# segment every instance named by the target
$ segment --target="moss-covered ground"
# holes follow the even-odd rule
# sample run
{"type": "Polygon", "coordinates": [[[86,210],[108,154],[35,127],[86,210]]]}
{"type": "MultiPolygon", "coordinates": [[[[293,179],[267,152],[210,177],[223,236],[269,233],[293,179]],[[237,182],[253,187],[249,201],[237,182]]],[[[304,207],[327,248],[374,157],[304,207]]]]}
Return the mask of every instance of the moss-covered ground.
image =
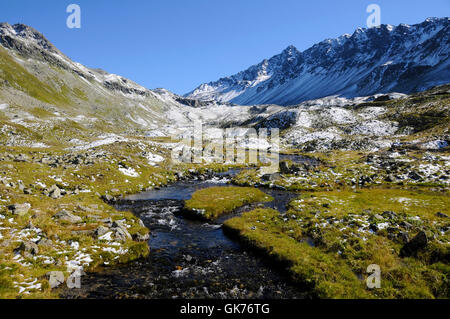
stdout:
{"type": "Polygon", "coordinates": [[[448,298],[450,251],[448,229],[450,212],[449,208],[450,198],[448,193],[437,193],[424,190],[380,189],[366,189],[355,191],[341,191],[305,193],[291,203],[288,213],[283,215],[274,210],[258,209],[227,221],[225,227],[243,240],[274,258],[288,263],[293,280],[310,287],[316,297],[325,298],[448,298]],[[414,256],[402,256],[401,251],[407,241],[413,239],[421,230],[426,233],[428,240],[427,246],[419,249],[414,256]],[[366,271],[370,264],[380,265],[381,271],[381,289],[368,289],[365,281],[368,275],[366,271]]]}
{"type": "Polygon", "coordinates": [[[244,205],[259,202],[265,202],[273,200],[273,198],[258,189],[249,187],[212,187],[197,191],[193,194],[191,199],[185,202],[185,208],[188,213],[210,220],[214,220],[224,214],[230,213],[234,210],[244,205]]]}

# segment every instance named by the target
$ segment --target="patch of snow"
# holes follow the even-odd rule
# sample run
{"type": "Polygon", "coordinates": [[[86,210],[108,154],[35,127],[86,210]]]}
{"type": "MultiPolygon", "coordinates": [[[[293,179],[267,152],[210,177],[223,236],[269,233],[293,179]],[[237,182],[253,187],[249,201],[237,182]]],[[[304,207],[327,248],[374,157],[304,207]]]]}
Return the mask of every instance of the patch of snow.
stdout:
{"type": "Polygon", "coordinates": [[[113,134],[109,134],[107,135],[99,136],[100,139],[90,143],[70,148],[70,149],[75,151],[86,150],[97,147],[105,145],[113,144],[117,142],[126,142],[129,140],[125,138],[118,135],[113,134]]]}
{"type": "Polygon", "coordinates": [[[163,162],[165,160],[164,157],[161,156],[156,154],[151,153],[147,153],[146,156],[146,157],[148,161],[149,165],[153,166],[157,165],[157,163],[163,162]]]}
{"type": "Polygon", "coordinates": [[[134,168],[129,168],[119,167],[119,171],[123,173],[124,175],[132,177],[138,177],[139,175],[135,170],[134,168]]]}
{"type": "Polygon", "coordinates": [[[113,233],[111,232],[109,232],[99,237],[99,240],[112,241],[113,239],[112,240],[112,235],[113,233]]]}
{"type": "Polygon", "coordinates": [[[432,150],[438,150],[444,148],[448,146],[448,144],[446,141],[442,140],[434,140],[436,141],[431,141],[421,145],[423,149],[432,150]]]}

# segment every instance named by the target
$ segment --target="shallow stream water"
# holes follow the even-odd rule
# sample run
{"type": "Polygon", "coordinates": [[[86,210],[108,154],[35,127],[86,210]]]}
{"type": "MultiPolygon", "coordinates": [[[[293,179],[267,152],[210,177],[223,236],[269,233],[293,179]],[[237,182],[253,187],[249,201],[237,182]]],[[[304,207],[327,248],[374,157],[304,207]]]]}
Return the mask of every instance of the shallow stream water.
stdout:
{"type": "MultiPolygon", "coordinates": [[[[213,186],[228,186],[231,177],[236,171],[224,172],[207,181],[181,181],[167,187],[127,197],[116,206],[117,209],[129,210],[139,217],[151,231],[149,242],[151,252],[147,258],[119,267],[109,268],[82,276],[82,289],[63,290],[62,298],[304,298],[308,295],[302,288],[292,284],[286,271],[253,252],[249,251],[234,240],[226,236],[221,227],[224,221],[245,211],[252,210],[252,206],[241,208],[233,214],[225,216],[213,223],[189,220],[180,215],[184,200],[189,199],[196,190],[213,186]]],[[[299,193],[270,189],[262,190],[276,199],[272,202],[262,205],[277,209],[282,213],[286,211],[286,206],[299,193]]]]}

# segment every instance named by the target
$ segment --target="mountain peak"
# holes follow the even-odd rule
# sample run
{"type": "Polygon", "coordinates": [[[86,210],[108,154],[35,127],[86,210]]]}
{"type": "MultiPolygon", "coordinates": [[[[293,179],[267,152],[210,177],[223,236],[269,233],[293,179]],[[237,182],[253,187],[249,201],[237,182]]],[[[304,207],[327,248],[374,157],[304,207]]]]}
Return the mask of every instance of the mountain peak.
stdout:
{"type": "Polygon", "coordinates": [[[54,47],[52,43],[44,37],[44,35],[35,29],[25,24],[19,23],[12,25],[5,22],[0,24],[0,43],[6,47],[20,51],[21,47],[24,49],[21,44],[36,46],[42,49],[50,51],[56,53],[60,52],[54,47]]]}
{"type": "Polygon", "coordinates": [[[289,61],[294,59],[302,53],[295,47],[296,46],[291,45],[281,52],[280,56],[282,60],[287,60],[289,61]]]}
{"type": "Polygon", "coordinates": [[[289,45],[284,51],[283,49],[283,53],[287,53],[290,54],[294,53],[299,52],[297,48],[293,45],[289,45]]]}
{"type": "Polygon", "coordinates": [[[396,91],[402,93],[408,93],[424,90],[433,86],[450,82],[450,18],[429,18],[424,22],[410,26],[403,24],[396,26],[385,24],[372,28],[357,28],[351,36],[347,34],[337,38],[325,40],[302,52],[298,51],[293,45],[289,46],[279,54],[242,72],[198,88],[186,95],[191,98],[210,100],[215,99],[221,102],[229,102],[246,105],[261,104],[275,104],[288,105],[297,104],[303,101],[335,95],[351,98],[359,96],[396,91]]]}

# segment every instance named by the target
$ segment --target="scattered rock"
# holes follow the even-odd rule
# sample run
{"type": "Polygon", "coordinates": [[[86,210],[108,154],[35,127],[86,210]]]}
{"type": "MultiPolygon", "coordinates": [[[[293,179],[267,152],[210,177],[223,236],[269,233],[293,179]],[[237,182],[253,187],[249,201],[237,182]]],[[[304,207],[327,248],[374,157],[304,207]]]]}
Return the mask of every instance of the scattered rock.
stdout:
{"type": "Polygon", "coordinates": [[[110,230],[109,228],[102,226],[100,226],[95,230],[94,235],[97,238],[102,236],[109,232],[110,230]]]}
{"type": "Polygon", "coordinates": [[[436,216],[443,218],[449,218],[449,216],[443,213],[439,212],[438,213],[437,211],[436,216]]]}
{"type": "Polygon", "coordinates": [[[29,156],[28,156],[24,154],[20,154],[13,160],[16,162],[26,162],[30,160],[29,156]]]}
{"type": "Polygon", "coordinates": [[[61,197],[61,192],[60,188],[56,185],[53,185],[48,191],[50,197],[54,199],[57,199],[61,197]]]}
{"type": "Polygon", "coordinates": [[[78,205],[77,208],[78,209],[84,212],[92,213],[96,212],[96,211],[93,206],[88,206],[90,207],[86,206],[78,205]]]}
{"type": "Polygon", "coordinates": [[[121,228],[115,228],[114,231],[114,235],[116,239],[120,241],[125,242],[129,240],[132,240],[132,236],[130,235],[128,231],[121,228]]]}
{"type": "Polygon", "coordinates": [[[31,204],[27,203],[23,203],[25,204],[15,204],[7,207],[15,215],[22,216],[26,215],[31,208],[31,204]]]}
{"type": "Polygon", "coordinates": [[[72,214],[64,210],[61,211],[54,215],[54,217],[60,221],[61,221],[74,224],[76,223],[80,223],[82,222],[82,218],[78,216],[72,214]]]}
{"type": "Polygon", "coordinates": [[[38,246],[34,243],[29,241],[24,241],[26,242],[22,242],[18,248],[13,251],[17,254],[18,254],[22,253],[24,257],[29,258],[39,253],[39,250],[38,246]]]}
{"type": "Polygon", "coordinates": [[[114,221],[112,225],[112,230],[113,228],[115,238],[119,240],[124,242],[133,239],[126,227],[121,221],[114,221]]]}
{"type": "Polygon", "coordinates": [[[405,229],[409,230],[413,228],[413,225],[405,221],[403,221],[399,223],[399,227],[400,226],[405,229]]]}
{"type": "Polygon", "coordinates": [[[21,180],[19,180],[18,183],[18,187],[20,191],[24,191],[25,187],[25,186],[21,180]]]}
{"type": "Polygon", "coordinates": [[[401,250],[399,254],[403,257],[417,256],[418,251],[426,247],[428,243],[428,239],[427,236],[424,231],[421,231],[411,240],[404,245],[401,250]]]}
{"type": "Polygon", "coordinates": [[[408,233],[404,232],[399,232],[397,235],[397,237],[400,241],[401,242],[405,244],[409,242],[409,237],[408,233]]]}
{"type": "Polygon", "coordinates": [[[150,236],[148,233],[144,235],[140,234],[141,233],[137,233],[132,236],[132,238],[133,240],[139,242],[145,242],[149,240],[150,236]]]}
{"type": "Polygon", "coordinates": [[[113,220],[109,217],[104,219],[103,219],[100,221],[108,227],[112,227],[113,225],[113,220]]]}
{"type": "Polygon", "coordinates": [[[418,172],[412,171],[408,174],[408,177],[416,181],[420,180],[421,178],[422,180],[422,176],[417,173],[418,172]]]}
{"type": "Polygon", "coordinates": [[[265,174],[261,177],[262,181],[276,181],[281,179],[281,177],[279,173],[276,173],[272,174],[265,174]]]}
{"type": "Polygon", "coordinates": [[[287,189],[283,186],[274,184],[271,184],[269,187],[269,188],[279,190],[285,190],[287,189]]]}
{"type": "Polygon", "coordinates": [[[279,167],[281,173],[284,174],[290,174],[291,172],[291,167],[289,163],[285,161],[281,161],[283,162],[280,162],[279,167]]]}
{"type": "Polygon", "coordinates": [[[175,176],[177,179],[178,180],[182,180],[184,178],[184,174],[185,173],[181,172],[177,171],[179,172],[175,172],[175,176]]]}
{"type": "Polygon", "coordinates": [[[103,200],[108,203],[111,202],[115,201],[114,200],[114,197],[108,194],[103,195],[101,196],[102,200],[103,200]]]}
{"type": "Polygon", "coordinates": [[[382,216],[389,219],[395,219],[397,216],[397,214],[391,211],[386,211],[382,213],[382,216]]]}

